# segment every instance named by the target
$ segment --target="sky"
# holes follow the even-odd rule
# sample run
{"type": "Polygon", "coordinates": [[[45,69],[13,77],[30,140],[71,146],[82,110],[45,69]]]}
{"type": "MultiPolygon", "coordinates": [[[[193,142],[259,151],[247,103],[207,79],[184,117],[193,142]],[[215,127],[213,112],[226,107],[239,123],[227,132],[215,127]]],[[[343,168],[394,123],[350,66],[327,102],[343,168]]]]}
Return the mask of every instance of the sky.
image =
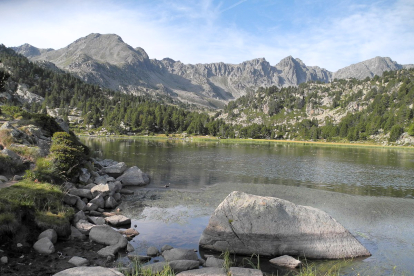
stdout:
{"type": "Polygon", "coordinates": [[[389,57],[401,64],[414,64],[414,0],[379,1],[357,0],[229,0],[94,0],[0,0],[0,42],[8,47],[17,46],[27,43],[39,48],[48,48],[59,49],[65,47],[76,40],[91,33],[114,34],[121,36],[124,42],[134,47],[142,47],[151,58],[162,59],[168,57],[187,64],[221,62],[236,64],[256,58],[264,58],[274,66],[282,59],[290,55],[301,59],[307,66],[317,66],[333,71],[378,56],[389,57]]]}

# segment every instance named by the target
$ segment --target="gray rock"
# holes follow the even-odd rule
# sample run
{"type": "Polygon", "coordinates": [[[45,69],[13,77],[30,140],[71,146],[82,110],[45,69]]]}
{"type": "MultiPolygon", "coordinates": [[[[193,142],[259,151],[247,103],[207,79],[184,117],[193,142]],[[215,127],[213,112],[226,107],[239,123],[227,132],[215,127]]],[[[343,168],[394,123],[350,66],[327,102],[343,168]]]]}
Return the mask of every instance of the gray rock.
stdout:
{"type": "Polygon", "coordinates": [[[115,193],[113,196],[113,197],[116,201],[120,201],[122,197],[120,193],[115,193]]]}
{"type": "Polygon", "coordinates": [[[121,191],[123,186],[122,187],[122,183],[119,181],[115,181],[114,183],[115,187],[114,192],[117,193],[121,191]]]}
{"type": "Polygon", "coordinates": [[[0,183],[5,182],[7,182],[8,181],[7,177],[6,177],[2,175],[0,175],[0,183]]]}
{"type": "Polygon", "coordinates": [[[141,186],[149,184],[150,180],[147,174],[143,173],[138,167],[134,166],[132,167],[127,169],[121,176],[116,179],[117,180],[122,182],[123,186],[130,185],[137,186],[141,186]]]}
{"type": "Polygon", "coordinates": [[[98,267],[76,267],[64,270],[53,275],[54,276],[81,276],[85,275],[90,276],[124,276],[122,273],[114,269],[97,266],[98,267]]]}
{"type": "Polygon", "coordinates": [[[78,198],[80,197],[75,195],[69,194],[65,194],[63,198],[64,203],[71,206],[74,206],[80,198],[78,198]]]}
{"type": "Polygon", "coordinates": [[[134,191],[127,189],[122,188],[120,191],[120,194],[129,195],[135,194],[134,193],[134,191]]]}
{"type": "Polygon", "coordinates": [[[99,207],[97,204],[93,203],[88,203],[86,206],[86,210],[89,211],[96,211],[99,207]]]}
{"type": "Polygon", "coordinates": [[[7,256],[3,256],[2,258],[1,256],[0,262],[3,264],[7,264],[8,262],[8,257],[7,256]]]}
{"type": "Polygon", "coordinates": [[[105,201],[105,208],[110,209],[111,209],[115,208],[118,204],[118,202],[111,196],[109,196],[105,201]]]}
{"type": "Polygon", "coordinates": [[[89,200],[87,198],[83,198],[82,201],[86,204],[88,204],[89,200]]]}
{"type": "Polygon", "coordinates": [[[86,210],[86,204],[83,200],[82,201],[79,197],[76,202],[76,203],[75,207],[79,210],[82,211],[86,210]]]}
{"type": "Polygon", "coordinates": [[[191,260],[178,260],[174,261],[168,262],[173,271],[176,273],[193,269],[198,269],[199,267],[199,261],[191,260]]]}
{"type": "Polygon", "coordinates": [[[127,169],[127,165],[123,162],[119,162],[119,163],[102,168],[102,172],[108,174],[121,174],[127,169]]]}
{"type": "Polygon", "coordinates": [[[74,224],[81,220],[87,220],[87,218],[84,212],[82,211],[80,211],[76,213],[73,218],[72,221],[74,224]]]}
{"type": "Polygon", "coordinates": [[[173,248],[174,249],[166,250],[162,253],[162,255],[167,262],[177,260],[193,260],[198,261],[198,257],[194,250],[185,249],[173,248]]]}
{"type": "Polygon", "coordinates": [[[103,175],[104,176],[99,176],[94,179],[94,183],[99,185],[100,184],[106,184],[107,182],[107,176],[103,175]]]}
{"type": "Polygon", "coordinates": [[[139,233],[139,232],[132,228],[129,228],[125,230],[121,230],[119,231],[121,234],[126,236],[126,238],[130,240],[131,239],[140,234],[139,233]]]}
{"type": "Polygon", "coordinates": [[[38,236],[38,240],[43,239],[41,238],[47,237],[54,245],[57,241],[57,237],[58,238],[56,231],[53,229],[48,229],[44,231],[38,236]]]}
{"type": "Polygon", "coordinates": [[[89,214],[90,216],[94,216],[97,217],[95,216],[101,217],[102,215],[102,213],[97,210],[98,211],[90,211],[89,214]]]}
{"type": "Polygon", "coordinates": [[[92,190],[84,189],[79,189],[73,188],[69,190],[69,194],[75,195],[80,197],[83,198],[92,199],[93,197],[91,191],[92,190]]]}
{"type": "Polygon", "coordinates": [[[229,275],[232,276],[263,276],[263,275],[262,271],[258,269],[254,269],[238,267],[231,267],[229,270],[229,275]]]}
{"type": "Polygon", "coordinates": [[[90,183],[86,185],[82,188],[90,190],[97,185],[93,183],[90,183]]]}
{"type": "Polygon", "coordinates": [[[209,267],[218,267],[220,268],[224,266],[224,261],[225,260],[216,258],[213,256],[209,256],[211,257],[208,257],[204,265],[204,266],[209,267]]]}
{"type": "Polygon", "coordinates": [[[173,249],[173,247],[169,245],[164,245],[163,247],[162,245],[161,252],[165,252],[164,251],[173,249]]]}
{"type": "Polygon", "coordinates": [[[257,254],[264,256],[275,256],[286,255],[305,256],[306,258],[329,259],[351,258],[361,256],[370,256],[369,251],[364,247],[340,224],[325,212],[315,208],[297,205],[285,200],[271,197],[262,197],[239,192],[232,192],[216,209],[200,239],[200,247],[223,252],[227,250],[233,253],[250,255],[257,254]]]}
{"type": "Polygon", "coordinates": [[[75,256],[73,256],[68,262],[71,264],[75,265],[77,267],[83,266],[87,266],[89,263],[90,262],[86,259],[81,257],[75,256]]]}
{"type": "Polygon", "coordinates": [[[121,249],[126,247],[128,243],[125,237],[124,237],[118,232],[113,229],[109,226],[105,225],[100,225],[102,226],[97,226],[93,227],[89,234],[89,237],[91,240],[101,244],[108,245],[108,246],[98,251],[98,254],[105,257],[109,256],[113,256],[121,249]]]}
{"type": "Polygon", "coordinates": [[[95,227],[95,225],[90,223],[86,220],[85,220],[82,219],[77,222],[76,222],[74,226],[79,230],[82,234],[89,235],[90,231],[95,227]]]}
{"type": "Polygon", "coordinates": [[[176,274],[176,276],[228,276],[223,268],[208,267],[210,268],[206,268],[196,269],[186,271],[176,274]]]}
{"type": "Polygon", "coordinates": [[[269,260],[270,264],[271,263],[281,267],[296,268],[300,266],[302,262],[290,256],[286,255],[285,255],[269,260]]]}
{"type": "Polygon", "coordinates": [[[72,226],[71,227],[71,232],[70,239],[72,240],[79,239],[77,240],[82,240],[86,239],[86,235],[82,234],[78,229],[72,226]]]}
{"type": "Polygon", "coordinates": [[[11,158],[16,165],[19,165],[23,163],[19,155],[14,152],[14,151],[7,149],[3,149],[1,152],[2,154],[7,156],[11,158]]]}
{"type": "Polygon", "coordinates": [[[110,186],[107,184],[99,184],[95,186],[90,190],[90,191],[94,197],[95,197],[101,194],[102,196],[106,196],[110,194],[113,190],[111,192],[110,186]]]}
{"type": "Polygon", "coordinates": [[[126,250],[127,248],[127,252],[131,252],[135,251],[135,249],[130,242],[129,244],[128,242],[127,246],[126,250]]]}
{"type": "Polygon", "coordinates": [[[150,256],[138,255],[128,255],[129,260],[131,260],[133,262],[149,262],[147,261],[151,260],[151,257],[150,256]]]}
{"type": "Polygon", "coordinates": [[[90,201],[90,203],[94,203],[98,205],[98,208],[103,208],[105,207],[105,203],[104,196],[101,194],[98,195],[90,201]]]}
{"type": "Polygon", "coordinates": [[[88,216],[88,220],[92,223],[96,225],[105,225],[106,222],[104,218],[100,217],[88,216]]]}
{"type": "Polygon", "coordinates": [[[154,257],[160,255],[160,253],[158,249],[156,247],[152,246],[148,248],[147,251],[147,255],[151,257],[154,257]]]}
{"type": "Polygon", "coordinates": [[[33,247],[38,253],[45,254],[50,254],[56,251],[55,250],[53,243],[50,240],[49,238],[45,237],[36,242],[33,246],[33,247]]]}
{"type": "Polygon", "coordinates": [[[15,175],[13,178],[14,181],[19,181],[23,180],[23,177],[19,175],[15,175]]]}
{"type": "Polygon", "coordinates": [[[164,270],[164,269],[169,267],[168,263],[164,262],[157,262],[159,263],[154,263],[146,265],[145,265],[141,268],[145,271],[151,271],[152,274],[156,274],[159,273],[164,270]]]}
{"type": "Polygon", "coordinates": [[[88,170],[89,169],[83,168],[81,168],[81,173],[79,177],[79,181],[85,183],[87,183],[91,176],[91,175],[88,170]]]}

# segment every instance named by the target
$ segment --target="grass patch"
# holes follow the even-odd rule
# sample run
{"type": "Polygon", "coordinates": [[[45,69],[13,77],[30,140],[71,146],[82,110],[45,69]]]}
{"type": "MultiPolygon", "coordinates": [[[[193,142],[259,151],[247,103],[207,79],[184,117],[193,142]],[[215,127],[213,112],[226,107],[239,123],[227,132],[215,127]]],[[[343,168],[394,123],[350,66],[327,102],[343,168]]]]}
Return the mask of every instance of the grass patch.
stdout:
{"type": "Polygon", "coordinates": [[[8,187],[2,189],[0,195],[0,214],[2,214],[0,224],[4,223],[9,224],[20,220],[20,215],[23,210],[31,210],[35,215],[35,219],[42,222],[59,226],[68,223],[74,212],[72,208],[64,206],[62,200],[64,195],[59,186],[46,183],[37,183],[27,179],[8,187]]]}
{"type": "Polygon", "coordinates": [[[175,276],[175,274],[171,267],[167,264],[164,266],[163,270],[160,271],[155,273],[152,273],[151,269],[147,268],[138,261],[134,261],[132,271],[128,269],[124,271],[120,268],[120,269],[125,276],[175,276]]]}

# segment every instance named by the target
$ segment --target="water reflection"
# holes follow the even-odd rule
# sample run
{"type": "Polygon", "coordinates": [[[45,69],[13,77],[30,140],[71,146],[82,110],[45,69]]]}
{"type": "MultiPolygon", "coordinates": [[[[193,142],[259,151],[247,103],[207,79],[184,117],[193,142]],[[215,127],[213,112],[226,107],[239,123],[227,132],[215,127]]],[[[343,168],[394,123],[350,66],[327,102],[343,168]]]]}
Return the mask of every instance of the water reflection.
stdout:
{"type": "Polygon", "coordinates": [[[171,187],[182,188],[198,188],[222,182],[273,184],[299,186],[359,195],[404,197],[414,195],[414,151],[388,148],[357,148],[283,144],[271,143],[257,145],[243,144],[225,144],[217,142],[191,142],[160,140],[97,138],[90,138],[82,137],[82,141],[89,146],[102,158],[108,158],[126,162],[129,166],[137,165],[151,176],[151,186],[162,186],[171,182],[171,187]]]}

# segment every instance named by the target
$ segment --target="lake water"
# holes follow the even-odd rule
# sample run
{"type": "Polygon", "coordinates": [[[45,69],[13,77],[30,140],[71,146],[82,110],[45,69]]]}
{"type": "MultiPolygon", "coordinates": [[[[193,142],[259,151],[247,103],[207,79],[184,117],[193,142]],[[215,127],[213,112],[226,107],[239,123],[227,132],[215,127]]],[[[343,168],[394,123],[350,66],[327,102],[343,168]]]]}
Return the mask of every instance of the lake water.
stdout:
{"type": "MultiPolygon", "coordinates": [[[[370,250],[373,256],[362,260],[355,260],[345,265],[344,274],[354,275],[356,271],[363,275],[414,275],[414,199],[410,198],[414,195],[414,149],[333,147],[323,146],[283,144],[272,143],[266,144],[225,144],[217,142],[192,142],[157,140],[100,138],[84,138],[80,138],[98,156],[124,162],[131,166],[136,165],[142,170],[150,175],[151,182],[146,188],[136,188],[136,195],[125,200],[122,205],[125,214],[130,216],[140,233],[132,242],[138,253],[143,253],[150,244],[159,247],[165,244],[188,248],[198,248],[198,240],[211,214],[220,202],[233,190],[239,190],[259,195],[276,196],[298,204],[312,206],[326,211],[344,225],[365,246],[370,250]],[[162,188],[169,183],[169,189],[162,188]]],[[[284,274],[275,268],[267,267],[270,272],[284,274]]],[[[324,262],[317,262],[322,271],[324,262]]]]}

